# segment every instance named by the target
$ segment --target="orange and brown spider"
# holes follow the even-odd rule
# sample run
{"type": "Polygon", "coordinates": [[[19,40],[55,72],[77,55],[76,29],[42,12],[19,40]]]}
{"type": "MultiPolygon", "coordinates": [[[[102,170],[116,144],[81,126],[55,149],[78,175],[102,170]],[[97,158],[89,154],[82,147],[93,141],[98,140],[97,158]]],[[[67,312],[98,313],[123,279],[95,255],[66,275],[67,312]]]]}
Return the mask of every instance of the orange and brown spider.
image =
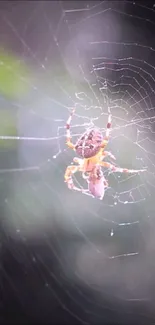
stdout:
{"type": "Polygon", "coordinates": [[[102,199],[104,195],[105,190],[108,186],[108,184],[104,177],[102,172],[101,167],[109,168],[112,172],[129,173],[137,173],[145,171],[146,169],[135,170],[117,167],[107,162],[104,162],[103,159],[107,156],[115,160],[116,158],[109,152],[104,150],[108,143],[111,127],[111,114],[109,114],[105,137],[104,138],[100,129],[94,128],[89,129],[84,132],[74,145],[71,140],[70,127],[71,121],[75,110],[73,109],[67,121],[66,126],[67,133],[66,134],[67,139],[66,143],[68,147],[75,151],[81,158],[76,157],[72,160],[79,165],[72,165],[67,167],[64,177],[69,189],[77,190],[82,192],[87,191],[95,197],[102,199]],[[72,176],[78,171],[82,173],[83,178],[87,179],[88,185],[88,190],[84,190],[75,186],[73,182],[72,176]]]}

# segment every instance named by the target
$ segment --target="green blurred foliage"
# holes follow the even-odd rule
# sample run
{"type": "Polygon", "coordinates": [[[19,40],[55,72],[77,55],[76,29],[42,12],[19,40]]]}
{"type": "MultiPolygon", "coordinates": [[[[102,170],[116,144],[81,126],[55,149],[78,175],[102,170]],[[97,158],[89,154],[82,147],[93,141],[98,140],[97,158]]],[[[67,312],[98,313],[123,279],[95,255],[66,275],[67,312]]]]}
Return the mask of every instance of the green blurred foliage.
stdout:
{"type": "Polygon", "coordinates": [[[13,148],[17,145],[17,140],[9,139],[2,139],[3,136],[8,136],[16,137],[17,135],[16,119],[16,115],[14,113],[7,110],[1,110],[0,108],[0,149],[4,149],[13,148]]]}
{"type": "Polygon", "coordinates": [[[0,50],[0,94],[1,94],[11,99],[17,99],[25,95],[28,89],[28,82],[25,80],[28,80],[30,75],[27,68],[25,64],[21,62],[21,60],[14,55],[8,53],[1,49],[0,50]]]}

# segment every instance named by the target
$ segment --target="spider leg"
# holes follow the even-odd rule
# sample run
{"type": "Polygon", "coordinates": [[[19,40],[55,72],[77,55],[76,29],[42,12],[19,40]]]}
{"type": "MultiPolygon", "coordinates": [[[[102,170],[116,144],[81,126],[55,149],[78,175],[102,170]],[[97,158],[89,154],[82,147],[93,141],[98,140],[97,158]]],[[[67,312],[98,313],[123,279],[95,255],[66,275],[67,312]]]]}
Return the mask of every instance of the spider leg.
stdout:
{"type": "Polygon", "coordinates": [[[67,137],[66,143],[69,148],[74,150],[75,148],[75,147],[71,140],[70,126],[73,114],[74,114],[75,110],[73,108],[72,112],[71,112],[69,117],[66,123],[66,139],[67,137]]]}
{"type": "Polygon", "coordinates": [[[64,177],[65,181],[67,184],[69,189],[83,192],[86,192],[86,190],[84,190],[75,186],[73,182],[72,176],[74,176],[72,175],[79,171],[83,171],[81,170],[81,166],[77,166],[73,165],[72,166],[68,166],[65,173],[64,177]]]}
{"type": "MultiPolygon", "coordinates": [[[[73,161],[81,166],[83,165],[83,159],[77,158],[79,157],[75,157],[74,156],[73,161]]],[[[83,171],[82,175],[83,179],[88,179],[89,175],[88,177],[83,171]]]]}
{"type": "Polygon", "coordinates": [[[100,164],[103,168],[104,167],[111,169],[112,172],[128,173],[137,173],[146,171],[146,169],[141,169],[137,170],[124,168],[117,167],[107,162],[100,162],[100,164]]]}
{"type": "Polygon", "coordinates": [[[111,124],[111,114],[109,114],[108,119],[107,127],[106,130],[106,134],[101,145],[102,148],[106,148],[105,147],[108,143],[110,134],[111,124]]]}
{"type": "Polygon", "coordinates": [[[77,157],[74,157],[73,160],[73,162],[78,163],[76,164],[82,165],[83,161],[84,160],[77,157]]]}
{"type": "Polygon", "coordinates": [[[109,156],[111,159],[116,160],[116,158],[112,153],[107,151],[103,151],[102,154],[101,158],[102,160],[107,156],[109,156]]]}
{"type": "Polygon", "coordinates": [[[105,138],[108,142],[109,139],[111,126],[111,122],[112,118],[111,117],[111,113],[110,115],[109,113],[107,126],[105,138]]]}
{"type": "MultiPolygon", "coordinates": [[[[83,159],[77,158],[79,157],[75,157],[74,156],[73,161],[78,164],[82,167],[83,165],[83,159]]],[[[90,176],[85,174],[87,173],[83,172],[82,175],[83,179],[88,179],[89,177],[90,176]]]]}

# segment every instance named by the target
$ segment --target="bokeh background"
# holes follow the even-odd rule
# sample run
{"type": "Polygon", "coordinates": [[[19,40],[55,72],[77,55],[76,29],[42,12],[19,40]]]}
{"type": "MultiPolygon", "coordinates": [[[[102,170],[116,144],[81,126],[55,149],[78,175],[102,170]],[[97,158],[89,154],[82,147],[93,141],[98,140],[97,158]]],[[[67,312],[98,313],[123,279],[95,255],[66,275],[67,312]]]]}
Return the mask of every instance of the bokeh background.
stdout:
{"type": "MultiPolygon", "coordinates": [[[[1,281],[0,322],[4,324],[12,323],[47,324],[155,324],[154,302],[155,243],[154,236],[154,192],[155,184],[154,175],[155,169],[154,146],[154,110],[155,68],[154,21],[155,15],[153,2],[105,1],[0,1],[0,8],[0,190],[0,224],[1,228],[0,243],[1,260],[0,267],[1,281]],[[113,175],[108,171],[104,171],[109,183],[104,199],[100,201],[80,193],[69,191],[64,181],[64,171],[75,155],[65,147],[65,124],[71,107],[76,107],[76,113],[71,128],[73,141],[93,123],[105,131],[109,110],[113,117],[113,126],[108,150],[116,156],[118,165],[129,168],[147,168],[147,173],[130,177],[126,175],[113,175]]],[[[79,183],[81,187],[86,186],[78,174],[74,181],[79,183]]]]}

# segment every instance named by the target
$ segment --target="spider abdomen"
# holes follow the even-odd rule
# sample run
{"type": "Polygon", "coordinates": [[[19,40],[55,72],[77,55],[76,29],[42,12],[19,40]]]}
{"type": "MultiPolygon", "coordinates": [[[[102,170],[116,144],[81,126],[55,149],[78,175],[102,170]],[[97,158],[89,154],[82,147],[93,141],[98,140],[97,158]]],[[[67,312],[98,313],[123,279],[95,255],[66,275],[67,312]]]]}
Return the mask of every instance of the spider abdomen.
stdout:
{"type": "Polygon", "coordinates": [[[88,188],[90,193],[96,198],[103,199],[107,185],[106,183],[107,183],[105,179],[102,171],[100,166],[95,166],[91,173],[90,174],[88,178],[88,188]]]}
{"type": "Polygon", "coordinates": [[[103,136],[100,130],[94,128],[94,129],[87,130],[77,141],[75,147],[75,149],[78,155],[83,158],[90,158],[96,155],[99,151],[101,147],[101,144],[103,140],[103,136]]]}

